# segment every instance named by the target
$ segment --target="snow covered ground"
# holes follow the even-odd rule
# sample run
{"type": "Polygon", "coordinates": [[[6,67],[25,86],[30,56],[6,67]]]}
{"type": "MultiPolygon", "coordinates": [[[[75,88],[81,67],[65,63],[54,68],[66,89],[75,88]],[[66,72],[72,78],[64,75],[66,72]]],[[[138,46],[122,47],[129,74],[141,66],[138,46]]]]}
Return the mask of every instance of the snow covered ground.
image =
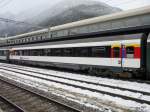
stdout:
{"type": "MultiPolygon", "coordinates": [[[[25,69],[28,70],[29,70],[41,73],[47,74],[51,74],[57,76],[66,77],[71,79],[75,79],[83,81],[87,81],[89,82],[102,84],[115,86],[118,87],[130,89],[141,91],[148,92],[150,93],[150,85],[145,83],[140,83],[127,81],[119,80],[104,78],[92,76],[81,75],[79,74],[71,73],[61,72],[53,70],[49,70],[30,67],[19,66],[20,67],[25,69]]],[[[15,65],[17,68],[18,66],[17,66],[15,65]]]]}
{"type": "MultiPolygon", "coordinates": [[[[65,83],[74,85],[88,88],[90,89],[91,88],[97,90],[103,91],[116,94],[122,95],[135,98],[145,100],[150,101],[150,96],[141,94],[142,93],[136,93],[128,91],[124,91],[119,89],[115,89],[108,87],[100,86],[86,83],[82,83],[77,81],[68,80],[66,79],[58,78],[50,76],[46,76],[41,74],[29,72],[20,70],[15,70],[15,71],[23,73],[28,74],[30,75],[31,73],[34,77],[35,76],[42,78],[49,79],[54,81],[63,82],[65,83]]],[[[12,72],[8,72],[7,70],[7,73],[11,74],[15,74],[12,72]]],[[[6,68],[9,70],[14,70],[11,68],[6,68]]],[[[2,66],[1,68],[3,68],[2,66]]]]}
{"type": "MultiPolygon", "coordinates": [[[[0,69],[0,76],[6,77],[10,79],[12,79],[18,82],[34,87],[36,87],[44,91],[51,92],[56,95],[64,97],[70,100],[72,100],[85,105],[90,106],[94,108],[98,108],[104,110],[113,110],[115,107],[119,112],[121,109],[125,110],[129,110],[127,109],[137,112],[150,112],[150,105],[138,103],[133,101],[127,100],[122,99],[122,98],[110,96],[108,95],[90,91],[78,88],[76,88],[72,86],[62,85],[62,84],[44,80],[43,79],[35,78],[17,73],[12,72],[0,69]]],[[[124,81],[111,79],[97,77],[85,76],[77,74],[61,72],[50,70],[39,69],[37,68],[23,67],[23,68],[34,71],[44,73],[56,75],[64,77],[67,77],[75,79],[85,80],[91,82],[95,82],[99,83],[108,84],[115,86],[129,88],[137,90],[145,91],[150,92],[150,88],[148,84],[139,83],[135,82],[124,81]]],[[[80,83],[75,81],[65,80],[60,78],[56,78],[49,76],[44,76],[39,74],[33,73],[32,74],[32,75],[48,78],[68,83],[84,86],[91,88],[99,89],[105,91],[113,92],[116,93],[130,96],[143,99],[150,100],[149,96],[144,96],[140,94],[135,94],[128,91],[121,91],[114,89],[113,90],[110,88],[97,86],[85,83],[80,83]]],[[[31,73],[32,72],[27,72],[25,73],[31,74],[31,73]]],[[[2,64],[0,64],[1,66],[2,68],[2,64]]]]}

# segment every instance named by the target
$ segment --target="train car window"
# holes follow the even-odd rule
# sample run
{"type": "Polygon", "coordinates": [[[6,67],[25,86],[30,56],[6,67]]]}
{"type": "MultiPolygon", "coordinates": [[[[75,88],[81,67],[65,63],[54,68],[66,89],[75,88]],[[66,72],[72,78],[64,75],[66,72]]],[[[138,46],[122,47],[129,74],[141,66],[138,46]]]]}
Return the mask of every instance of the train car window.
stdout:
{"type": "Polygon", "coordinates": [[[44,40],[45,38],[46,37],[42,35],[42,39],[44,40]]]}
{"type": "Polygon", "coordinates": [[[73,49],[75,50],[75,56],[80,57],[88,57],[88,53],[89,55],[88,50],[90,50],[86,47],[81,47],[73,49]]]}
{"type": "Polygon", "coordinates": [[[18,51],[20,56],[22,55],[22,52],[20,51],[18,51]]]}
{"type": "Polygon", "coordinates": [[[44,49],[40,49],[38,52],[39,56],[43,56],[44,54],[44,49]]]}
{"type": "Polygon", "coordinates": [[[30,54],[30,56],[37,56],[37,55],[42,55],[42,53],[41,53],[41,49],[40,52],[37,50],[35,49],[34,50],[29,50],[29,54],[30,54]],[[39,54],[40,53],[40,54],[39,54]]]}
{"type": "Polygon", "coordinates": [[[92,56],[95,57],[110,57],[111,53],[111,46],[100,46],[98,47],[92,47],[92,56]]]}
{"type": "Polygon", "coordinates": [[[25,57],[26,56],[32,56],[33,54],[33,50],[24,50],[25,57]]]}
{"type": "Polygon", "coordinates": [[[119,58],[120,56],[120,48],[118,47],[114,47],[113,50],[113,57],[115,58],[119,58]]]}
{"type": "Polygon", "coordinates": [[[44,53],[45,51],[45,56],[51,56],[52,54],[52,50],[50,49],[45,49],[44,53]]]}
{"type": "MultiPolygon", "coordinates": [[[[111,46],[100,46],[98,47],[85,47],[69,48],[62,48],[46,49],[41,49],[29,50],[25,50],[19,51],[22,53],[18,53],[16,50],[16,55],[32,56],[60,56],[75,57],[110,57],[111,53],[111,46]]],[[[114,57],[119,57],[120,51],[119,52],[120,48],[115,48],[114,51],[114,57]]]]}
{"type": "Polygon", "coordinates": [[[1,57],[3,53],[1,52],[3,51],[0,51],[0,55],[1,57]]]}
{"type": "Polygon", "coordinates": [[[26,44],[28,42],[28,38],[26,36],[25,40],[26,44]]]}
{"type": "Polygon", "coordinates": [[[106,46],[105,58],[106,57],[108,57],[106,58],[111,57],[111,46],[106,46]]]}
{"type": "Polygon", "coordinates": [[[52,56],[61,56],[62,54],[62,50],[60,49],[52,49],[52,56]]]}
{"type": "Polygon", "coordinates": [[[31,42],[32,41],[30,37],[28,38],[28,42],[31,42]]]}
{"type": "Polygon", "coordinates": [[[89,26],[89,31],[91,32],[95,32],[100,30],[98,29],[100,29],[98,24],[94,24],[89,26]]]}
{"type": "Polygon", "coordinates": [[[4,51],[0,51],[0,56],[5,56],[5,52],[4,51]]]}
{"type": "Polygon", "coordinates": [[[36,40],[39,41],[41,39],[37,36],[36,35],[36,40]]]}
{"type": "Polygon", "coordinates": [[[40,40],[42,40],[42,38],[44,37],[40,36],[40,40]]]}
{"type": "Polygon", "coordinates": [[[22,50],[21,53],[22,51],[22,56],[28,56],[29,55],[26,50],[22,50]]]}
{"type": "Polygon", "coordinates": [[[21,56],[24,56],[24,54],[23,50],[20,50],[21,56]]]}
{"type": "Polygon", "coordinates": [[[5,56],[5,51],[2,51],[2,56],[5,56]]]}
{"type": "Polygon", "coordinates": [[[30,42],[30,38],[28,36],[27,41],[28,42],[30,42]]]}
{"type": "Polygon", "coordinates": [[[31,56],[32,54],[31,55],[32,51],[31,53],[32,50],[25,50],[23,51],[25,56],[31,56]]]}
{"type": "Polygon", "coordinates": [[[15,51],[10,51],[10,55],[15,55],[15,51]]]}
{"type": "Polygon", "coordinates": [[[17,56],[20,56],[20,51],[15,51],[15,53],[13,53],[17,56]]]}
{"type": "Polygon", "coordinates": [[[24,39],[23,37],[22,42],[25,43],[25,38],[24,39]]]}
{"type": "Polygon", "coordinates": [[[17,55],[17,52],[15,51],[11,51],[12,56],[13,55],[17,55]]]}
{"type": "Polygon", "coordinates": [[[103,47],[92,47],[92,56],[95,57],[104,57],[105,48],[103,47]]]}
{"type": "Polygon", "coordinates": [[[69,34],[72,35],[74,35],[78,33],[78,28],[74,28],[70,29],[70,30],[69,34]]]}
{"type": "Polygon", "coordinates": [[[21,56],[21,51],[17,51],[17,55],[21,56]]]}
{"type": "Polygon", "coordinates": [[[62,55],[65,56],[73,56],[73,48],[66,48],[62,49],[62,55]]]}
{"type": "Polygon", "coordinates": [[[91,26],[87,25],[86,26],[80,27],[80,32],[78,33],[88,33],[89,31],[89,27],[91,26]]]}
{"type": "Polygon", "coordinates": [[[64,30],[64,36],[68,35],[68,30],[64,30]]]}
{"type": "Polygon", "coordinates": [[[56,32],[52,32],[51,36],[54,37],[58,36],[57,35],[57,33],[56,32]]]}
{"type": "Polygon", "coordinates": [[[127,58],[134,58],[134,47],[130,46],[132,47],[126,47],[126,52],[127,58]]]}

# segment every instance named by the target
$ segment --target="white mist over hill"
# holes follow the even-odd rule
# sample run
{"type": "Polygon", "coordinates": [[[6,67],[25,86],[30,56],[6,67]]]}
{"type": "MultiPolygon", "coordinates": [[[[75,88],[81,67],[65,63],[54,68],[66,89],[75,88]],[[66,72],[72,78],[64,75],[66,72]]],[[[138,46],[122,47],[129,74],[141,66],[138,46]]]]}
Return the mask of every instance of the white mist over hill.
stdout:
{"type": "MultiPolygon", "coordinates": [[[[81,20],[98,16],[104,15],[121,11],[121,9],[113,7],[101,2],[92,0],[60,0],[60,1],[52,5],[53,4],[44,4],[44,3],[36,7],[35,7],[28,9],[25,10],[17,15],[11,15],[11,19],[19,20],[20,21],[24,21],[35,25],[39,25],[43,27],[54,26],[67,23],[70,22],[81,20]]],[[[34,29],[30,27],[32,26],[23,25],[19,25],[13,24],[15,25],[9,24],[5,25],[2,25],[4,26],[0,28],[0,34],[3,35],[6,33],[7,33],[10,35],[15,35],[21,33],[27,32],[32,30],[34,29]]],[[[1,21],[0,23],[1,25],[1,21]]],[[[36,30],[35,28],[34,30],[36,30]]]]}

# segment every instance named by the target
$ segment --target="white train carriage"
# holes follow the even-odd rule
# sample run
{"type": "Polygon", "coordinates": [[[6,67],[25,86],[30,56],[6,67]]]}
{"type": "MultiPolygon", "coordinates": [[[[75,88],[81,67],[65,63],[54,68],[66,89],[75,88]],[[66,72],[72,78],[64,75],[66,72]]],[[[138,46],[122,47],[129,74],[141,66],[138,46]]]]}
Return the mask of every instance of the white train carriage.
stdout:
{"type": "Polygon", "coordinates": [[[131,34],[129,35],[122,35],[107,37],[102,37],[87,39],[83,39],[61,42],[52,43],[48,43],[45,45],[39,45],[39,44],[32,46],[34,45],[30,45],[19,47],[13,48],[11,49],[10,60],[28,63],[33,63],[39,65],[37,64],[45,63],[42,65],[48,65],[66,68],[69,68],[81,70],[87,70],[89,71],[94,69],[92,68],[101,69],[106,69],[112,72],[120,71],[125,70],[135,71],[141,68],[141,49],[140,45],[142,34],[131,34]],[[110,40],[112,39],[113,41],[110,40]]]}

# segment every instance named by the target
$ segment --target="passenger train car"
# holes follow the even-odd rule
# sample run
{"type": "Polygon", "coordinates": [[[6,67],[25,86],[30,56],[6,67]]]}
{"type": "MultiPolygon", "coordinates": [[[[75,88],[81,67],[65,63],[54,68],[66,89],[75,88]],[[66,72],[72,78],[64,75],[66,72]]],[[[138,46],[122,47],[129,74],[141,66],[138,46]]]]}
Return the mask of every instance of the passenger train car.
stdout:
{"type": "MultiPolygon", "coordinates": [[[[110,75],[117,74],[129,77],[140,77],[144,76],[145,70],[146,70],[145,53],[142,43],[142,37],[146,35],[142,33],[141,33],[136,34],[116,35],[112,36],[83,39],[72,40],[55,42],[51,42],[40,44],[27,45],[14,47],[10,49],[10,56],[9,58],[11,62],[27,63],[30,64],[48,66],[52,66],[64,68],[69,68],[75,70],[80,70],[99,75],[99,74],[104,75],[110,75]]],[[[147,53],[148,57],[149,57],[150,55],[150,51],[149,46],[150,48],[150,42],[149,44],[150,39],[148,39],[147,53]]],[[[150,59],[148,58],[147,59],[148,73],[149,71],[149,61],[150,59]]]]}

